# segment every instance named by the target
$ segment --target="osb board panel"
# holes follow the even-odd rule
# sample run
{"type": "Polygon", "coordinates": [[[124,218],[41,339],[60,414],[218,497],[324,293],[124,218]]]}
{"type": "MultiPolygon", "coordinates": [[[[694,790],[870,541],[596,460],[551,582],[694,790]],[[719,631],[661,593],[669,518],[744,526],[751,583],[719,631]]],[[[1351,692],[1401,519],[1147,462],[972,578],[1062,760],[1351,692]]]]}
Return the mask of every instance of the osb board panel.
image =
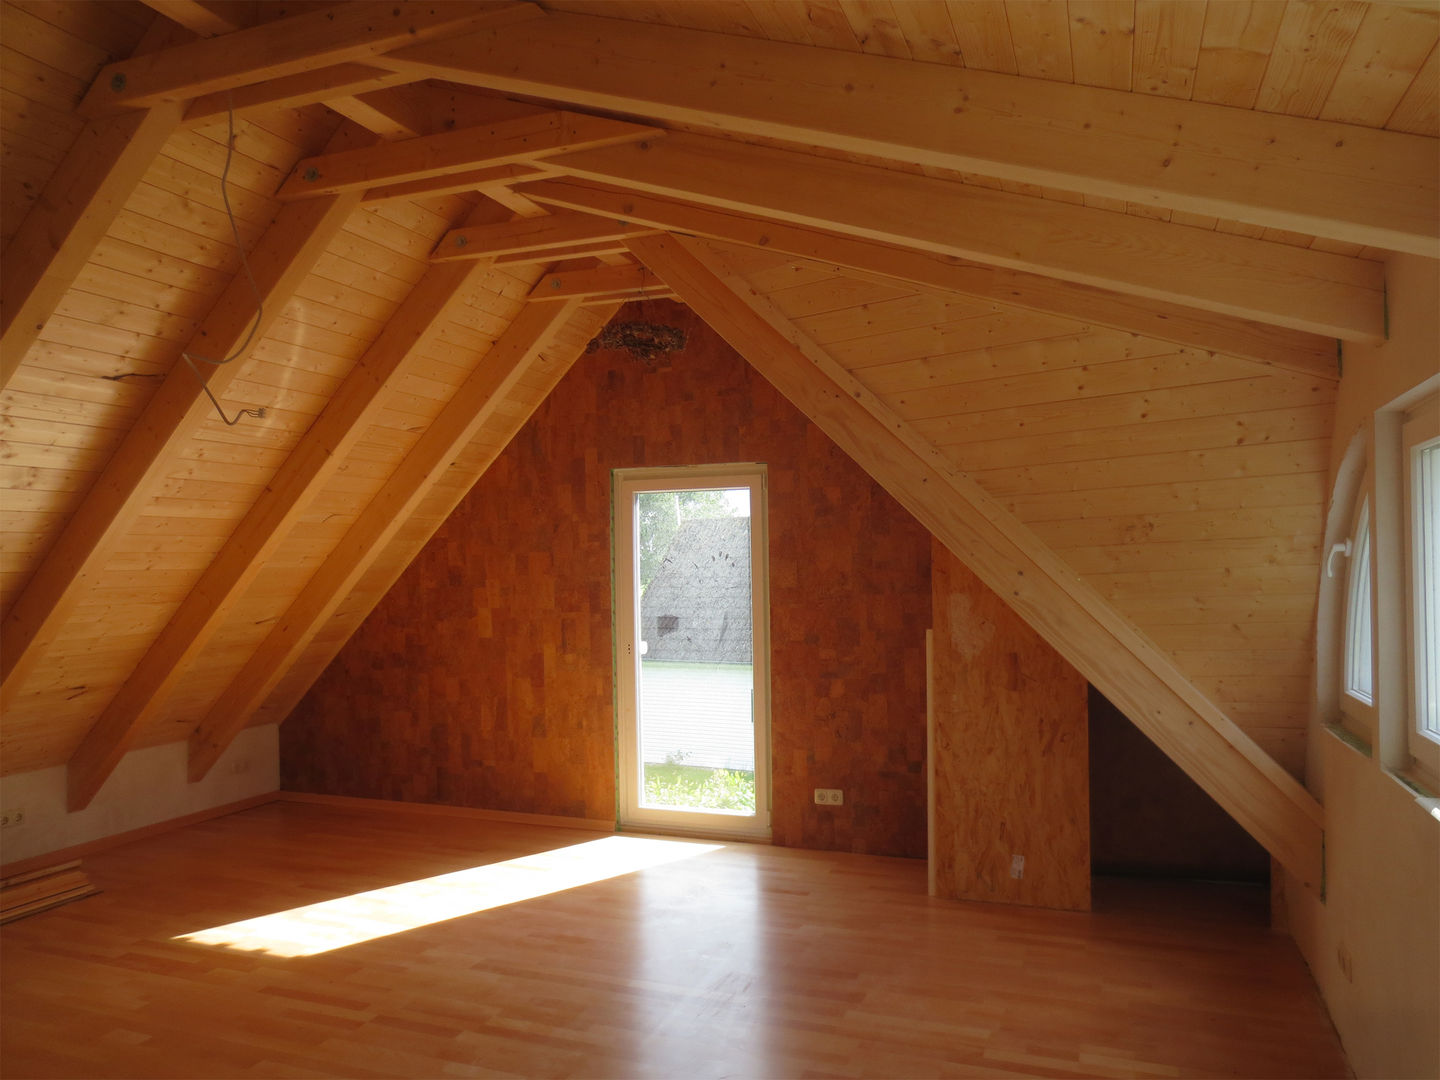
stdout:
{"type": "Polygon", "coordinates": [[[934,729],[935,869],[938,895],[954,899],[994,901],[1073,910],[1090,910],[1089,786],[1086,681],[937,540],[932,553],[934,627],[932,673],[934,729]],[[1023,877],[1012,877],[1012,858],[1024,856],[1023,877]]]}
{"type": "Polygon", "coordinates": [[[1092,686],[1089,690],[1090,857],[1094,874],[1266,882],[1271,861],[1264,849],[1121,712],[1092,686]]]}
{"type": "Polygon", "coordinates": [[[623,352],[602,351],[581,359],[361,627],[282,728],[282,782],[286,788],[590,817],[609,817],[615,806],[610,509],[610,469],[625,467],[756,460],[769,463],[774,803],[773,838],[786,845],[915,856],[924,852],[924,630],[929,624],[929,540],[924,530],[686,309],[656,301],[624,315],[683,326],[690,342],[684,352],[652,370],[623,352]],[[812,803],[814,786],[845,789],[845,806],[823,810],[812,803]]]}

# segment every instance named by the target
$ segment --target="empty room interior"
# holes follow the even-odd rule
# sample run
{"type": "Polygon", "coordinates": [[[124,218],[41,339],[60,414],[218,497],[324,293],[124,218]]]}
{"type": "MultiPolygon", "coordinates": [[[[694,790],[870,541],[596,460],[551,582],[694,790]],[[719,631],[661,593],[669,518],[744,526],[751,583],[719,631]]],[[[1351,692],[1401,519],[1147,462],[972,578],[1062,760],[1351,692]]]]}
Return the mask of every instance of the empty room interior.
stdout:
{"type": "Polygon", "coordinates": [[[1440,0],[354,0],[5,0],[0,8],[0,813],[0,1075],[7,1077],[1440,1077],[1440,0]]]}

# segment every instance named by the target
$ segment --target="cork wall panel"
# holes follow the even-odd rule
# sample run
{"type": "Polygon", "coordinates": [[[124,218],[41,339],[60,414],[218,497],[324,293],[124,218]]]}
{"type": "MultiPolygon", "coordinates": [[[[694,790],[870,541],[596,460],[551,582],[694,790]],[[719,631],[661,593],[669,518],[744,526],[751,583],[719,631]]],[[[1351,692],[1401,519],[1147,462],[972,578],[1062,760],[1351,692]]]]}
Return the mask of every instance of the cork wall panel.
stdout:
{"type": "Polygon", "coordinates": [[[930,540],[915,521],[687,309],[662,301],[630,306],[616,318],[679,326],[687,334],[687,348],[660,361],[642,361],[621,350],[601,350],[582,357],[356,633],[282,727],[282,781],[288,789],[597,818],[615,814],[610,498],[613,468],[760,461],[769,466],[772,693],[773,837],[783,845],[922,857],[924,853],[924,632],[930,624],[930,540]],[[843,788],[844,806],[820,808],[812,802],[813,787],[843,788]]]}
{"type": "Polygon", "coordinates": [[[954,899],[994,901],[1073,910],[1090,910],[1090,886],[1087,682],[937,540],[933,549],[933,707],[935,730],[935,874],[938,895],[954,899]],[[1024,856],[1023,877],[1012,877],[1012,859],[1024,856]]]}

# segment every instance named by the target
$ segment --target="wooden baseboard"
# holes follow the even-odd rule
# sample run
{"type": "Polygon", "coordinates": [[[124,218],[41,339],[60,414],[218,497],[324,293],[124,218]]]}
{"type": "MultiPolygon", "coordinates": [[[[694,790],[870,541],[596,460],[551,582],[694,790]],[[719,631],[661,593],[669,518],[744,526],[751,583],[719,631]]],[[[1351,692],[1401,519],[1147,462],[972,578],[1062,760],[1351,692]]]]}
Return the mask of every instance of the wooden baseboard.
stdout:
{"type": "Polygon", "coordinates": [[[484,809],[437,804],[300,792],[280,791],[272,797],[285,801],[323,805],[343,808],[388,810],[396,812],[567,828],[589,831],[611,833],[615,832],[615,821],[606,819],[591,819],[484,809]]]}
{"type": "Polygon", "coordinates": [[[246,810],[274,801],[280,793],[268,792],[160,822],[0,865],[0,877],[8,877],[94,854],[179,828],[246,810]]]}

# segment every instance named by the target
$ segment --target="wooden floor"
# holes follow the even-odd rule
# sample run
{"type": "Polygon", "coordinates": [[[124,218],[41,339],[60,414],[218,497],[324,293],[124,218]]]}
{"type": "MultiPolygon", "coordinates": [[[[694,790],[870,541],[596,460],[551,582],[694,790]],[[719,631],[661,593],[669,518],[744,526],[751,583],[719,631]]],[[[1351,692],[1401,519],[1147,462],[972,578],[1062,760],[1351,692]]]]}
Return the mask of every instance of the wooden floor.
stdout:
{"type": "Polygon", "coordinates": [[[101,895],[3,928],[3,1072],[6,1077],[439,1076],[691,1077],[1348,1076],[1343,1054],[1310,977],[1290,939],[1268,932],[1259,890],[1098,884],[1093,915],[928,900],[923,862],[730,844],[709,848],[561,830],[278,802],[86,859],[101,895]],[[445,874],[455,876],[312,911],[176,940],[244,920],[445,874]],[[449,919],[405,930],[396,920],[449,919]]]}

